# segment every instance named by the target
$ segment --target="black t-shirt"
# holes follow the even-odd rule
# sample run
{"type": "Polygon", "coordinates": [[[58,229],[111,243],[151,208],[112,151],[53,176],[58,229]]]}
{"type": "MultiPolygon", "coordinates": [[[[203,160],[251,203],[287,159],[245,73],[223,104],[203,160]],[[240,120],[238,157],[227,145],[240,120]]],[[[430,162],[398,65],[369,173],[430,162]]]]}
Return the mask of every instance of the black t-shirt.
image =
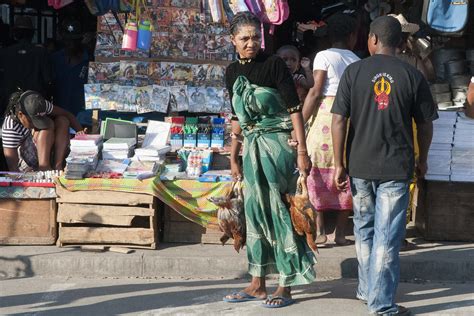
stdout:
{"type": "MultiPolygon", "coordinates": [[[[259,54],[255,59],[249,62],[243,63],[240,61],[236,61],[232,63],[227,67],[225,77],[226,87],[229,92],[230,97],[232,100],[233,92],[233,86],[237,78],[242,75],[246,77],[251,83],[263,87],[268,87],[277,89],[285,102],[290,113],[301,111],[300,101],[296,89],[293,79],[284,61],[279,56],[270,56],[262,54],[259,54]]],[[[235,111],[232,105],[232,112],[235,116],[235,111]]]]}
{"type": "Polygon", "coordinates": [[[417,124],[438,119],[437,111],[427,82],[421,73],[412,66],[393,56],[383,55],[375,55],[349,65],[342,76],[331,112],[350,118],[350,124],[346,151],[348,173],[352,177],[375,180],[398,180],[409,179],[413,176],[414,166],[412,117],[417,124]]]}

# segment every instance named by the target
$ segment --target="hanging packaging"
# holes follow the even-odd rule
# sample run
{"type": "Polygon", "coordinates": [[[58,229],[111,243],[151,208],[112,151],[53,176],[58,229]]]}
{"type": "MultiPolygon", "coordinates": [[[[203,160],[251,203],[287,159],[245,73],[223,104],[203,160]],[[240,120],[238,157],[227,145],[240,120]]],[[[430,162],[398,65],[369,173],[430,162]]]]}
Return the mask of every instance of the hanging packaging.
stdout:
{"type": "Polygon", "coordinates": [[[134,22],[128,22],[125,27],[122,45],[122,49],[124,50],[131,51],[135,51],[137,48],[137,39],[138,35],[137,24],[134,22]]]}
{"type": "Polygon", "coordinates": [[[137,48],[143,50],[149,50],[151,46],[151,37],[152,39],[151,25],[150,21],[146,20],[141,22],[140,23],[138,27],[138,35],[137,48]]]}

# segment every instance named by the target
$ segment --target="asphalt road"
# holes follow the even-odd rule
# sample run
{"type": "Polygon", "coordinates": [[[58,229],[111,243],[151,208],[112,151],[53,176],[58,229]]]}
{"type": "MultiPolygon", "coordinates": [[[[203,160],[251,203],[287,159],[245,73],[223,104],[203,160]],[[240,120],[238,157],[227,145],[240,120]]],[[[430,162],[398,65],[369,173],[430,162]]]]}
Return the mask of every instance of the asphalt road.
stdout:
{"type": "MultiPolygon", "coordinates": [[[[246,280],[212,279],[105,279],[67,278],[46,278],[35,277],[31,278],[10,279],[0,281],[0,315],[7,315],[222,315],[367,315],[366,306],[353,298],[357,281],[349,279],[317,281],[312,285],[294,288],[294,298],[298,300],[295,305],[277,310],[270,310],[262,307],[260,302],[250,302],[229,304],[222,301],[222,297],[245,286],[246,280]]],[[[474,283],[435,283],[425,282],[423,283],[401,283],[399,289],[399,303],[410,308],[415,315],[474,315],[474,283]]],[[[270,290],[275,287],[275,281],[269,281],[270,290]]]]}

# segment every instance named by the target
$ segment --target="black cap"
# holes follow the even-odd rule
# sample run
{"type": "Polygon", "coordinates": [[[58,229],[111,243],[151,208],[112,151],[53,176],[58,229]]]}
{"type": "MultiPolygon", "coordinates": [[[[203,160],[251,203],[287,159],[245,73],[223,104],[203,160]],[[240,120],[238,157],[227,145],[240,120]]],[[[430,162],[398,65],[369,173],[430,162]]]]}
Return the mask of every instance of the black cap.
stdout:
{"type": "Polygon", "coordinates": [[[61,37],[66,40],[82,39],[83,38],[82,27],[80,22],[76,20],[65,20],[61,25],[61,37]]]}
{"type": "Polygon", "coordinates": [[[53,121],[47,116],[47,106],[46,101],[42,95],[34,91],[28,90],[21,95],[19,101],[20,105],[20,109],[24,114],[30,118],[35,129],[41,130],[49,128],[53,125],[53,121]]]}

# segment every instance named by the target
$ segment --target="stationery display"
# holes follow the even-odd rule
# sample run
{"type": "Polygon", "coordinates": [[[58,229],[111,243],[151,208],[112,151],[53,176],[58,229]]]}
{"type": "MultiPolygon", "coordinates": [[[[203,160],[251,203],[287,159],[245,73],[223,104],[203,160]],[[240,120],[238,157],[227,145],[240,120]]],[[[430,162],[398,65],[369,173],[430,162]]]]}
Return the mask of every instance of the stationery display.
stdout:
{"type": "Polygon", "coordinates": [[[439,112],[439,119],[433,122],[434,128],[432,143],[428,155],[428,171],[425,177],[428,180],[444,181],[467,182],[474,182],[473,160],[474,150],[474,140],[472,136],[474,133],[474,120],[466,117],[464,113],[450,112],[439,112]]]}
{"type": "Polygon", "coordinates": [[[50,170],[46,171],[26,172],[0,172],[0,187],[7,187],[11,186],[22,187],[55,187],[54,179],[62,175],[62,171],[56,170],[50,170]]]}
{"type": "Polygon", "coordinates": [[[172,1],[136,1],[134,9],[130,16],[119,13],[116,19],[110,12],[98,18],[98,29],[96,52],[96,57],[131,57],[117,62],[92,62],[89,73],[88,83],[85,87],[85,98],[86,108],[139,113],[159,112],[163,113],[188,111],[193,112],[218,113],[230,110],[230,101],[224,87],[225,66],[214,61],[234,61],[235,54],[226,22],[213,23],[208,1],[189,0],[183,1],[172,1]],[[123,34],[120,25],[125,26],[123,34]],[[149,60],[145,58],[154,58],[160,60],[149,60]]]}

